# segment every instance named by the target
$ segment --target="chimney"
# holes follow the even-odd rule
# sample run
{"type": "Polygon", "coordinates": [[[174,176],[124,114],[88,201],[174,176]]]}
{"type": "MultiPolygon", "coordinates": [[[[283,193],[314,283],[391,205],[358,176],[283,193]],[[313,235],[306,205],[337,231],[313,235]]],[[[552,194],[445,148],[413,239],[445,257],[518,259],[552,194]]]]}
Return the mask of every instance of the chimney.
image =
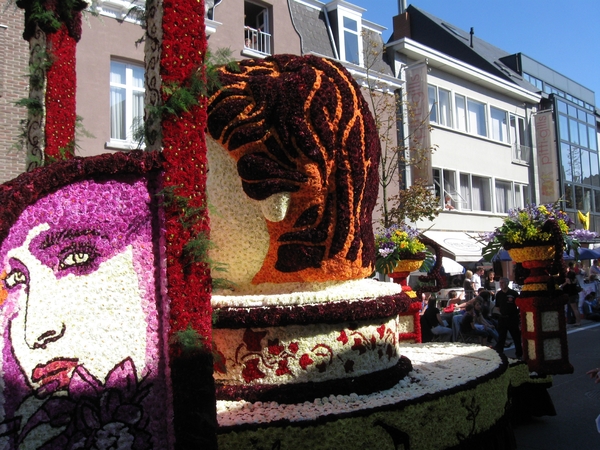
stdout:
{"type": "Polygon", "coordinates": [[[473,43],[474,29],[472,26],[470,29],[470,47],[473,48],[473,43]]]}
{"type": "Polygon", "coordinates": [[[398,0],[398,7],[399,15],[401,15],[405,13],[407,7],[406,2],[406,0],[398,0]]]}

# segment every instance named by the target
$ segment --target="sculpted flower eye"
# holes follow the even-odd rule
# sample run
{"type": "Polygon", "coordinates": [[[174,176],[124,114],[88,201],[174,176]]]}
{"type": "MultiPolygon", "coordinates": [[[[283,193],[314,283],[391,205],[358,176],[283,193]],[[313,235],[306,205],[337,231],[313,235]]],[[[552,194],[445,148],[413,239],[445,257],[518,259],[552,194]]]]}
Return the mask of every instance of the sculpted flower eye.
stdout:
{"type": "Polygon", "coordinates": [[[10,272],[6,277],[4,281],[5,285],[7,289],[11,289],[15,287],[20,284],[25,284],[27,281],[27,277],[21,270],[15,269],[10,272]]]}
{"type": "Polygon", "coordinates": [[[86,273],[90,270],[92,270],[95,262],[100,255],[96,246],[88,242],[76,242],[61,251],[59,257],[59,265],[58,270],[76,269],[77,273],[80,274],[86,273]]]}
{"type": "Polygon", "coordinates": [[[80,265],[85,264],[90,260],[90,255],[86,253],[69,253],[61,262],[61,268],[63,268],[80,265]]]}

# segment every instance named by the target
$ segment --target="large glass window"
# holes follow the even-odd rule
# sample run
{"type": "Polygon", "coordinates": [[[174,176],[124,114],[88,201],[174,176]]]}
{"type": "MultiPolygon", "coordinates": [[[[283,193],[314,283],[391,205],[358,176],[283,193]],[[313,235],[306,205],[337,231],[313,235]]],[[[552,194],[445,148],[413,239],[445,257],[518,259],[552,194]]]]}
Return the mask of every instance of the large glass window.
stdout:
{"type": "Polygon", "coordinates": [[[561,153],[560,151],[561,158],[561,162],[563,177],[564,181],[573,181],[573,170],[571,156],[571,147],[565,143],[561,143],[561,153]]]}
{"type": "Polygon", "coordinates": [[[144,66],[116,61],[111,61],[110,70],[110,132],[111,140],[122,141],[133,144],[133,133],[136,128],[142,126],[144,107],[144,66]]]}
{"type": "Polygon", "coordinates": [[[468,109],[468,113],[469,121],[468,125],[469,129],[469,132],[474,133],[480,136],[487,136],[486,119],[485,104],[469,99],[468,100],[467,105],[468,109]]]}
{"type": "Polygon", "coordinates": [[[507,121],[506,117],[507,115],[506,111],[505,111],[492,107],[490,108],[491,120],[491,138],[497,140],[504,142],[508,142],[507,131],[507,121]]]}

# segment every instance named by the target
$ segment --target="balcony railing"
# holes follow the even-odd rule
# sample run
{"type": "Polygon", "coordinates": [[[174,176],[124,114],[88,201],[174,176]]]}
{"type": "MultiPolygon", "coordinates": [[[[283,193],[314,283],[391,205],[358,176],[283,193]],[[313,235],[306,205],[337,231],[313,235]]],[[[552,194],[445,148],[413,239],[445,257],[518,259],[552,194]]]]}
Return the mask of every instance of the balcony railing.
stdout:
{"type": "Polygon", "coordinates": [[[521,163],[530,164],[531,162],[531,147],[526,146],[522,145],[514,144],[513,147],[513,161],[521,163]]]}
{"type": "Polygon", "coordinates": [[[244,29],[245,34],[244,47],[250,50],[267,55],[271,55],[271,35],[263,31],[251,28],[252,27],[245,26],[244,29]]]}

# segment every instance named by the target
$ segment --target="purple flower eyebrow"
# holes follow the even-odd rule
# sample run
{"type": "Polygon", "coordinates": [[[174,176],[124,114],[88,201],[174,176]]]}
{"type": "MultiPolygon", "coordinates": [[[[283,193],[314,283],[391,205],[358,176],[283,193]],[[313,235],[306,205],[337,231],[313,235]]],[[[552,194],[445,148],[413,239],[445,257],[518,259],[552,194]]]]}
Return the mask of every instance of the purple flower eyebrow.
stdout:
{"type": "Polygon", "coordinates": [[[46,249],[54,245],[61,243],[66,240],[71,240],[78,237],[83,236],[98,236],[107,239],[109,238],[96,230],[89,229],[79,230],[67,229],[61,231],[49,233],[45,236],[39,247],[41,249],[46,249]]]}

